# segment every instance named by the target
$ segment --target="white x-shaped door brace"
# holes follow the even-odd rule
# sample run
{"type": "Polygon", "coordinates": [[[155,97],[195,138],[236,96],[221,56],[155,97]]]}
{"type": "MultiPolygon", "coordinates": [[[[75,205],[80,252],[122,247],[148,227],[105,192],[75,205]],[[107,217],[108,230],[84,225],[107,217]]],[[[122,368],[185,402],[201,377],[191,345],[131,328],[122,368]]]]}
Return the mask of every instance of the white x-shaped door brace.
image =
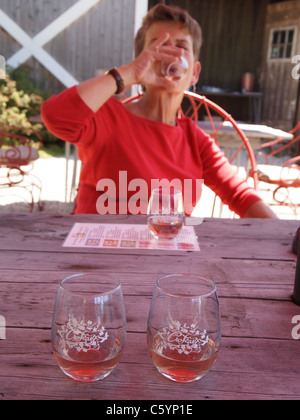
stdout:
{"type": "Polygon", "coordinates": [[[77,20],[89,10],[102,0],[80,0],[76,3],[45,28],[38,34],[32,38],[16,23],[0,9],[0,26],[19,43],[23,46],[21,49],[7,60],[7,64],[13,68],[17,67],[33,56],[52,74],[64,85],[68,87],[78,84],[77,80],[60,64],[49,54],[42,47],[70,25],[77,20]]]}

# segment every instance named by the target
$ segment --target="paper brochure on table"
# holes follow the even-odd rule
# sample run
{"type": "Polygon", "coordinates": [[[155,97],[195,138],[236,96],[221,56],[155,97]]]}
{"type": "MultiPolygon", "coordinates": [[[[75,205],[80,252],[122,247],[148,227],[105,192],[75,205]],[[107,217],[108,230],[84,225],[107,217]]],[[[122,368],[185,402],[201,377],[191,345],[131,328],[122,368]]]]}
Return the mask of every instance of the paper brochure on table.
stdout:
{"type": "Polygon", "coordinates": [[[155,240],[152,236],[147,225],[111,224],[103,224],[75,223],[71,230],[63,245],[65,247],[95,248],[112,249],[156,249],[182,251],[200,251],[200,249],[193,226],[184,226],[175,240],[155,240]]]}

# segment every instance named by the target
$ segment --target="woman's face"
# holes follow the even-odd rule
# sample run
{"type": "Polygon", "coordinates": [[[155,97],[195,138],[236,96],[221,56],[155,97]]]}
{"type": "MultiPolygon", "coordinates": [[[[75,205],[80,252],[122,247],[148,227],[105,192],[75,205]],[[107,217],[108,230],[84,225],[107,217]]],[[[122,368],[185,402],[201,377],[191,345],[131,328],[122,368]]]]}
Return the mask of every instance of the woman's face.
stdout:
{"type": "MultiPolygon", "coordinates": [[[[189,67],[187,74],[182,79],[178,80],[178,88],[183,91],[187,89],[192,85],[196,84],[198,80],[201,69],[200,61],[195,61],[193,46],[193,41],[192,37],[185,28],[183,28],[181,24],[176,24],[172,22],[156,22],[150,26],[146,34],[144,49],[150,49],[157,44],[157,40],[167,33],[169,34],[169,38],[163,45],[182,49],[182,54],[187,61],[188,61],[189,67]]],[[[172,49],[170,49],[170,54],[172,53],[172,49]]]]}

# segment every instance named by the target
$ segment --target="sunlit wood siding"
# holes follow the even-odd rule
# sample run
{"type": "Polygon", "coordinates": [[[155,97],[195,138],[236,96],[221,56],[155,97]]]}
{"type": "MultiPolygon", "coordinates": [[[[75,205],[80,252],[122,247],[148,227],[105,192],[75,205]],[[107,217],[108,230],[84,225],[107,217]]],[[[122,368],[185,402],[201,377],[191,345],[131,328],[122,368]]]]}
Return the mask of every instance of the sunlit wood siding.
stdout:
{"type": "MultiPolygon", "coordinates": [[[[131,61],[133,52],[134,22],[135,0],[102,0],[90,10],[43,47],[54,58],[71,74],[80,82],[95,75],[95,69],[108,69],[131,61]]],[[[77,0],[1,0],[0,9],[12,19],[32,38],[74,4],[77,0]]],[[[57,91],[62,90],[63,86],[53,78],[50,73],[43,68],[37,60],[30,58],[25,64],[32,69],[31,77],[38,84],[43,84],[57,91]]],[[[0,27],[0,54],[8,58],[22,47],[10,35],[0,27]]]]}
{"type": "Polygon", "coordinates": [[[295,64],[292,63],[292,58],[273,60],[270,59],[270,42],[272,39],[272,30],[286,30],[286,28],[294,28],[294,42],[292,56],[296,55],[300,55],[300,0],[279,3],[270,5],[268,9],[263,53],[264,57],[264,63],[261,80],[261,83],[264,95],[263,119],[266,123],[275,125],[286,130],[290,130],[295,124],[297,119],[296,112],[297,103],[299,103],[299,79],[292,78],[292,71],[295,64]]]}
{"type": "MultiPolygon", "coordinates": [[[[255,88],[258,89],[258,81],[261,68],[262,50],[262,40],[264,32],[265,17],[268,0],[165,0],[165,4],[175,4],[187,10],[200,24],[202,28],[204,40],[201,55],[202,70],[199,82],[199,87],[204,85],[215,86],[232,91],[240,91],[241,87],[241,77],[244,72],[253,72],[256,76],[256,81],[255,88]]],[[[159,2],[155,0],[150,0],[149,4],[153,5],[159,2]]]]}

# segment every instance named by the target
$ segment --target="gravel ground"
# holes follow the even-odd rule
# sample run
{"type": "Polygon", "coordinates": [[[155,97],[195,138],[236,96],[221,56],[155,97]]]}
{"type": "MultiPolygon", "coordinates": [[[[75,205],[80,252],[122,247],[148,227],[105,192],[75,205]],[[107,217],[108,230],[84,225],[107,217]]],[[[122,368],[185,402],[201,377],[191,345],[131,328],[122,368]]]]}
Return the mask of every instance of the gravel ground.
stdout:
{"type": "MultiPolygon", "coordinates": [[[[67,214],[71,212],[73,207],[73,202],[70,202],[70,193],[73,168],[73,162],[69,161],[68,177],[66,177],[67,171],[66,159],[62,157],[58,158],[40,159],[36,161],[33,168],[30,173],[35,176],[34,182],[38,183],[39,179],[42,186],[41,196],[41,200],[44,206],[42,212],[48,212],[63,213],[67,214]]],[[[30,212],[30,205],[26,203],[31,201],[31,195],[27,190],[15,187],[13,188],[0,188],[0,213],[25,212],[30,212]]],[[[32,192],[37,203],[38,200],[39,194],[39,190],[35,187],[32,192]]],[[[35,212],[41,211],[36,203],[33,210],[35,212]]],[[[2,175],[5,171],[1,169],[2,175]]],[[[3,177],[0,181],[3,182],[3,177]]]]}

